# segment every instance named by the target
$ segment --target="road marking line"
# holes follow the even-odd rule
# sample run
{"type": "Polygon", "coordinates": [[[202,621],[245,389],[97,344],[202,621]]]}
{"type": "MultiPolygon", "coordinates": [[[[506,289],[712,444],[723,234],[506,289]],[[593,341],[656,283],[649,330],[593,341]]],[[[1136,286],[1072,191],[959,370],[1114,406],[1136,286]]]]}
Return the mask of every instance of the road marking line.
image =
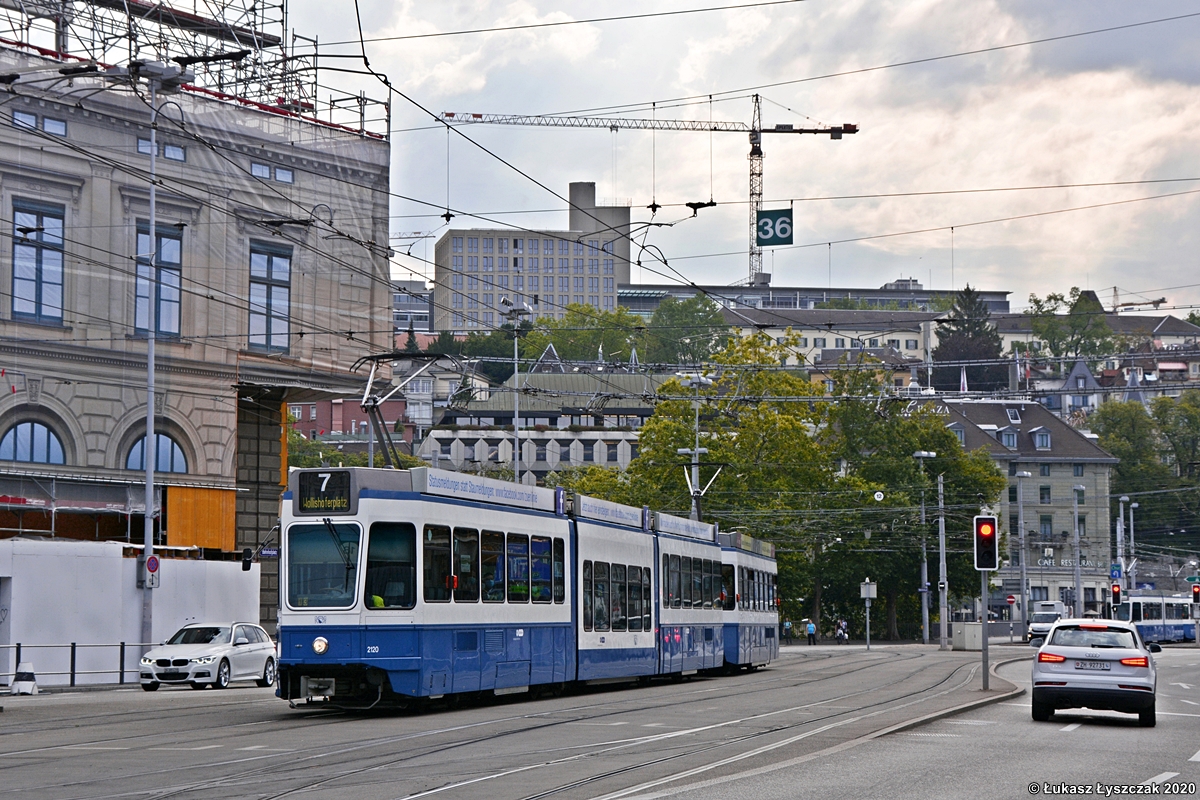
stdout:
{"type": "Polygon", "coordinates": [[[1196,762],[1200,762],[1200,751],[1197,752],[1197,753],[1192,756],[1189,760],[1189,761],[1196,762]]]}
{"type": "Polygon", "coordinates": [[[621,726],[629,724],[628,722],[597,723],[593,722],[571,721],[566,724],[589,726],[600,726],[604,727],[621,726]]]}
{"type": "Polygon", "coordinates": [[[1081,727],[1081,723],[1072,723],[1060,729],[1060,731],[1065,732],[1073,731],[1081,727]]]}
{"type": "Polygon", "coordinates": [[[224,745],[207,745],[209,746],[187,747],[171,747],[149,748],[149,750],[156,751],[200,751],[220,748],[224,745]]]}
{"type": "Polygon", "coordinates": [[[1183,702],[1192,705],[1200,705],[1200,703],[1180,698],[1181,702],[1183,702]]]}
{"type": "Polygon", "coordinates": [[[250,751],[264,749],[267,747],[264,745],[256,745],[254,746],[249,746],[237,749],[240,751],[250,751]]]}
{"type": "Polygon", "coordinates": [[[1186,690],[1190,690],[1192,688],[1191,684],[1175,682],[1172,682],[1170,685],[1180,686],[1186,690]]]}
{"type": "Polygon", "coordinates": [[[1177,772],[1164,772],[1149,779],[1143,782],[1143,785],[1152,784],[1159,784],[1164,782],[1181,774],[1177,772]]]}
{"type": "Polygon", "coordinates": [[[961,738],[963,736],[959,734],[943,733],[923,733],[905,732],[900,735],[927,737],[938,737],[961,738]]]}
{"type": "Polygon", "coordinates": [[[946,721],[946,724],[959,725],[972,725],[976,726],[998,724],[994,721],[946,721]]]}
{"type": "Polygon", "coordinates": [[[99,750],[103,751],[126,750],[132,749],[131,747],[111,746],[84,746],[66,746],[62,749],[81,750],[99,750]]]}

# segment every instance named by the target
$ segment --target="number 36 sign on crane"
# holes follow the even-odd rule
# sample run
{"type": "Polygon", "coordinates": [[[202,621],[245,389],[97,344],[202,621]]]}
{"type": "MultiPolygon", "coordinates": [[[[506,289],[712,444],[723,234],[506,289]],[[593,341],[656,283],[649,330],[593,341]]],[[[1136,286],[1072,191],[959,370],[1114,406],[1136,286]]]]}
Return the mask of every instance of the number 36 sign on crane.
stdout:
{"type": "Polygon", "coordinates": [[[785,245],[789,245],[793,243],[792,209],[779,210],[761,210],[757,212],[756,233],[756,244],[761,247],[785,245]]]}

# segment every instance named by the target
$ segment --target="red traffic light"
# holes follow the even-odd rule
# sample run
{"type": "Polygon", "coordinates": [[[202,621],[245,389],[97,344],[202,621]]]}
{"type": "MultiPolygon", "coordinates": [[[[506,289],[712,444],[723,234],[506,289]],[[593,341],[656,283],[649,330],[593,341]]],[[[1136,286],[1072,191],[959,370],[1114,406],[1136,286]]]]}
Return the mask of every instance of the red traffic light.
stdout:
{"type": "Polygon", "coordinates": [[[999,561],[997,527],[997,517],[981,515],[974,517],[974,543],[975,569],[982,571],[991,571],[999,568],[999,561]]]}
{"type": "Polygon", "coordinates": [[[1193,603],[1200,603],[1200,583],[1195,583],[1197,584],[1192,584],[1192,597],[1193,603]]]}
{"type": "Polygon", "coordinates": [[[1120,605],[1121,601],[1121,585],[1118,583],[1113,583],[1111,587],[1112,604],[1115,606],[1120,605]]]}

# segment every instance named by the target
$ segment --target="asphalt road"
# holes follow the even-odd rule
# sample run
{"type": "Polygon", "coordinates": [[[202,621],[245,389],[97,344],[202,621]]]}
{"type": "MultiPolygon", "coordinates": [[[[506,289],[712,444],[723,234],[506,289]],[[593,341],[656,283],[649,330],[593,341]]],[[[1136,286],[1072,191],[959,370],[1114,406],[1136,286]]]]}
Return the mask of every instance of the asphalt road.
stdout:
{"type": "MultiPolygon", "coordinates": [[[[683,790],[698,796],[730,798],[729,779],[743,781],[734,797],[790,797],[825,786],[855,797],[872,795],[843,766],[886,758],[923,760],[903,770],[872,767],[868,775],[903,792],[906,780],[962,789],[966,763],[914,735],[862,741],[910,720],[982,699],[979,654],[938,652],[934,646],[859,647],[792,647],[769,669],[722,678],[704,678],[632,688],[603,687],[541,700],[499,701],[451,709],[440,703],[422,712],[351,714],[325,709],[291,709],[266,689],[239,686],[226,691],[163,688],[152,694],[135,689],[0,698],[0,800],[111,798],[246,798],[317,797],[335,800],[405,800],[418,797],[460,798],[621,797],[683,790]],[[944,779],[927,772],[936,761],[944,779]],[[844,747],[834,758],[822,754],[844,747]]],[[[950,727],[955,745],[989,743],[993,732],[981,726],[977,743],[975,727],[950,727]]],[[[990,710],[1026,730],[1034,726],[1019,704],[990,710]]],[[[1053,739],[1059,726],[1040,726],[1036,735],[1053,739]]],[[[1161,716],[1155,738],[1171,730],[1170,718],[1161,716]]],[[[1116,732],[1145,736],[1147,732],[1132,728],[1116,732]]],[[[1007,654],[1027,656],[1025,648],[1013,648],[1007,654]]],[[[990,698],[1005,694],[994,685],[990,698]]]]}

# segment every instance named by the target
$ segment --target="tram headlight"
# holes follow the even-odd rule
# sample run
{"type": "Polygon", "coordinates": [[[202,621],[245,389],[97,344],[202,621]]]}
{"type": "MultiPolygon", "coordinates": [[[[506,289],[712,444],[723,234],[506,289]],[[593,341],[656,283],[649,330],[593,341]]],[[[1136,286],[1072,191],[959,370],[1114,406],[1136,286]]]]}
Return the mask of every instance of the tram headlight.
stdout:
{"type": "Polygon", "coordinates": [[[328,641],[323,637],[318,636],[312,641],[312,650],[318,655],[323,655],[328,649],[328,641]]]}

